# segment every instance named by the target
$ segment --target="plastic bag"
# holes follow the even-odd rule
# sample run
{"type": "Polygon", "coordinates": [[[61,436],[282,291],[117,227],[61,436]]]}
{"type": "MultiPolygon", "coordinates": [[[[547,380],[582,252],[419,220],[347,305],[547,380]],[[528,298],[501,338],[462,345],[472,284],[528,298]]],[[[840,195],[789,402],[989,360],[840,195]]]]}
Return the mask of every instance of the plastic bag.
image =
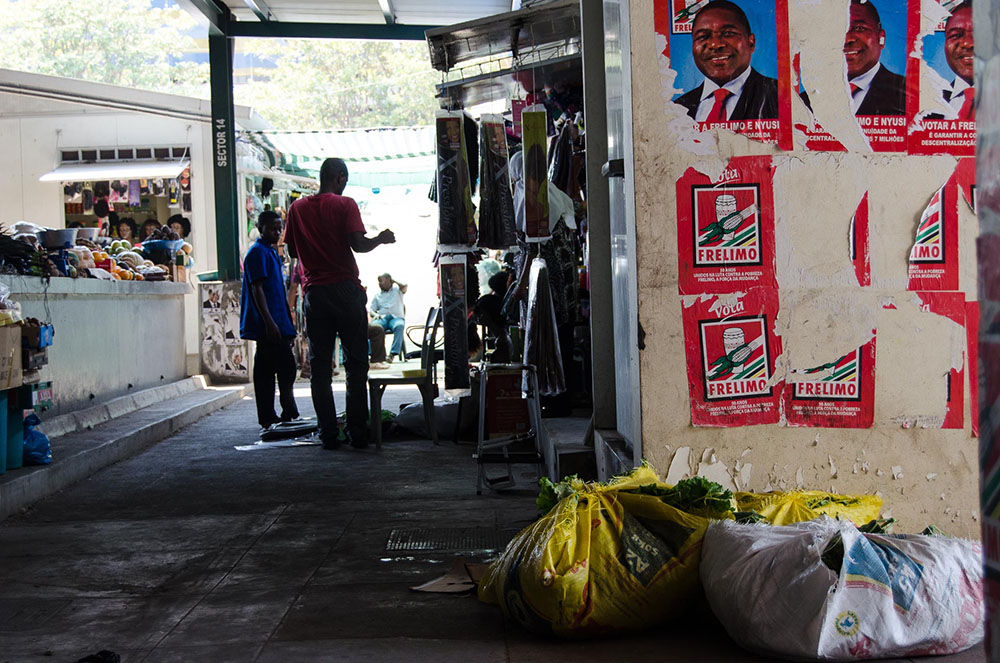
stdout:
{"type": "Polygon", "coordinates": [[[21,311],[20,303],[10,299],[10,288],[4,284],[0,284],[0,326],[16,324],[22,321],[23,317],[21,311]]]}
{"type": "Polygon", "coordinates": [[[35,414],[30,414],[24,421],[23,458],[23,465],[43,465],[51,463],[52,459],[50,439],[43,433],[37,430],[36,426],[41,424],[40,418],[35,414]]]}
{"type": "Polygon", "coordinates": [[[971,541],[935,536],[862,534],[852,523],[825,518],[783,527],[745,525],[724,521],[712,522],[705,535],[700,572],[705,593],[714,612],[732,638],[743,647],[767,655],[795,659],[849,661],[872,658],[904,657],[956,653],[979,643],[985,634],[980,544],[971,541]],[[838,555],[830,555],[828,545],[839,537],[843,546],[838,555]]]}
{"type": "Polygon", "coordinates": [[[739,492],[735,495],[739,511],[752,511],[761,515],[770,525],[785,525],[812,520],[824,515],[836,519],[849,520],[856,525],[862,525],[879,517],[882,504],[881,498],[874,495],[841,495],[818,491],[795,491],[791,492],[748,493],[739,492]]]}
{"type": "Polygon", "coordinates": [[[709,520],[670,507],[655,496],[622,492],[659,481],[654,470],[645,466],[607,485],[580,483],[580,490],[562,500],[545,516],[518,534],[497,561],[490,565],[480,585],[479,598],[485,602],[499,604],[506,616],[536,632],[580,637],[638,630],[685,612],[699,592],[698,563],[702,539],[709,520]]]}

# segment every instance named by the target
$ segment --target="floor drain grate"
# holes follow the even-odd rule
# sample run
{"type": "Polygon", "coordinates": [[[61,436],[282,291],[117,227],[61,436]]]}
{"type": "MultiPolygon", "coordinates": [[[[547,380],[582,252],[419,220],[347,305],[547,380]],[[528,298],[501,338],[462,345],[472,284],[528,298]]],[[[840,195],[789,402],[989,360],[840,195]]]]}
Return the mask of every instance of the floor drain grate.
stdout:
{"type": "Polygon", "coordinates": [[[510,529],[497,530],[490,528],[401,528],[391,530],[386,546],[386,551],[497,551],[504,549],[518,530],[510,529]]]}

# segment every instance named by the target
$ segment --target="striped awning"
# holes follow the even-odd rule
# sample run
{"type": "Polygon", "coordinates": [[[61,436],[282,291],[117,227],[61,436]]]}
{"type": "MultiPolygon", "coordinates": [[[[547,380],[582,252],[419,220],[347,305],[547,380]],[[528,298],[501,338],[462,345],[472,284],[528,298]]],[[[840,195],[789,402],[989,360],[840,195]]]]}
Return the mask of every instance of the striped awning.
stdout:
{"type": "Polygon", "coordinates": [[[338,157],[345,161],[351,174],[351,184],[362,186],[385,186],[429,183],[433,177],[436,162],[433,126],[345,130],[315,131],[242,131],[241,138],[261,147],[270,157],[272,166],[288,173],[316,177],[325,158],[338,157]]]}

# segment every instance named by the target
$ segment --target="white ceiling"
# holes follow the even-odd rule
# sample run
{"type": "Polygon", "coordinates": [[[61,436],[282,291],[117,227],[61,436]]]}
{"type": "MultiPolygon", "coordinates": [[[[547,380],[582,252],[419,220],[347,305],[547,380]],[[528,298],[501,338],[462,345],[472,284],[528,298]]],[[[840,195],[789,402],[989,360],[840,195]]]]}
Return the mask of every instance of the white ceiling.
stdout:
{"type": "MultiPolygon", "coordinates": [[[[257,0],[258,7],[271,9],[272,20],[287,22],[326,23],[358,23],[385,24],[386,20],[379,0],[257,0]]],[[[449,25],[511,11],[511,0],[388,0],[397,23],[412,25],[449,25]]],[[[223,0],[239,21],[259,21],[258,17],[245,0],[223,0]]]]}

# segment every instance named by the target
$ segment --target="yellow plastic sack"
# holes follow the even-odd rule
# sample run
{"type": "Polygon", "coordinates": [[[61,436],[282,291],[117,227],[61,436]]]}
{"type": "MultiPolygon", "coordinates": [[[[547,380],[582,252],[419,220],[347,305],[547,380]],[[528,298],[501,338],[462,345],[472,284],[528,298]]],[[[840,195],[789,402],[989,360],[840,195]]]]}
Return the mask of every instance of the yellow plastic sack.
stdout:
{"type": "Polygon", "coordinates": [[[654,496],[620,492],[652,483],[663,485],[650,467],[642,467],[609,485],[579,483],[581,491],[564,499],[548,514],[518,534],[499,559],[489,567],[478,589],[482,601],[500,605],[505,615],[535,632],[581,637],[636,630],[661,622],[690,608],[691,600],[701,591],[698,570],[701,545],[709,520],[670,507],[654,496]]]}
{"type": "Polygon", "coordinates": [[[873,495],[840,495],[819,491],[794,491],[761,493],[736,492],[735,497],[739,511],[753,511],[759,513],[771,524],[780,526],[807,521],[826,515],[831,518],[850,521],[859,526],[879,517],[882,505],[881,497],[873,495]]]}

